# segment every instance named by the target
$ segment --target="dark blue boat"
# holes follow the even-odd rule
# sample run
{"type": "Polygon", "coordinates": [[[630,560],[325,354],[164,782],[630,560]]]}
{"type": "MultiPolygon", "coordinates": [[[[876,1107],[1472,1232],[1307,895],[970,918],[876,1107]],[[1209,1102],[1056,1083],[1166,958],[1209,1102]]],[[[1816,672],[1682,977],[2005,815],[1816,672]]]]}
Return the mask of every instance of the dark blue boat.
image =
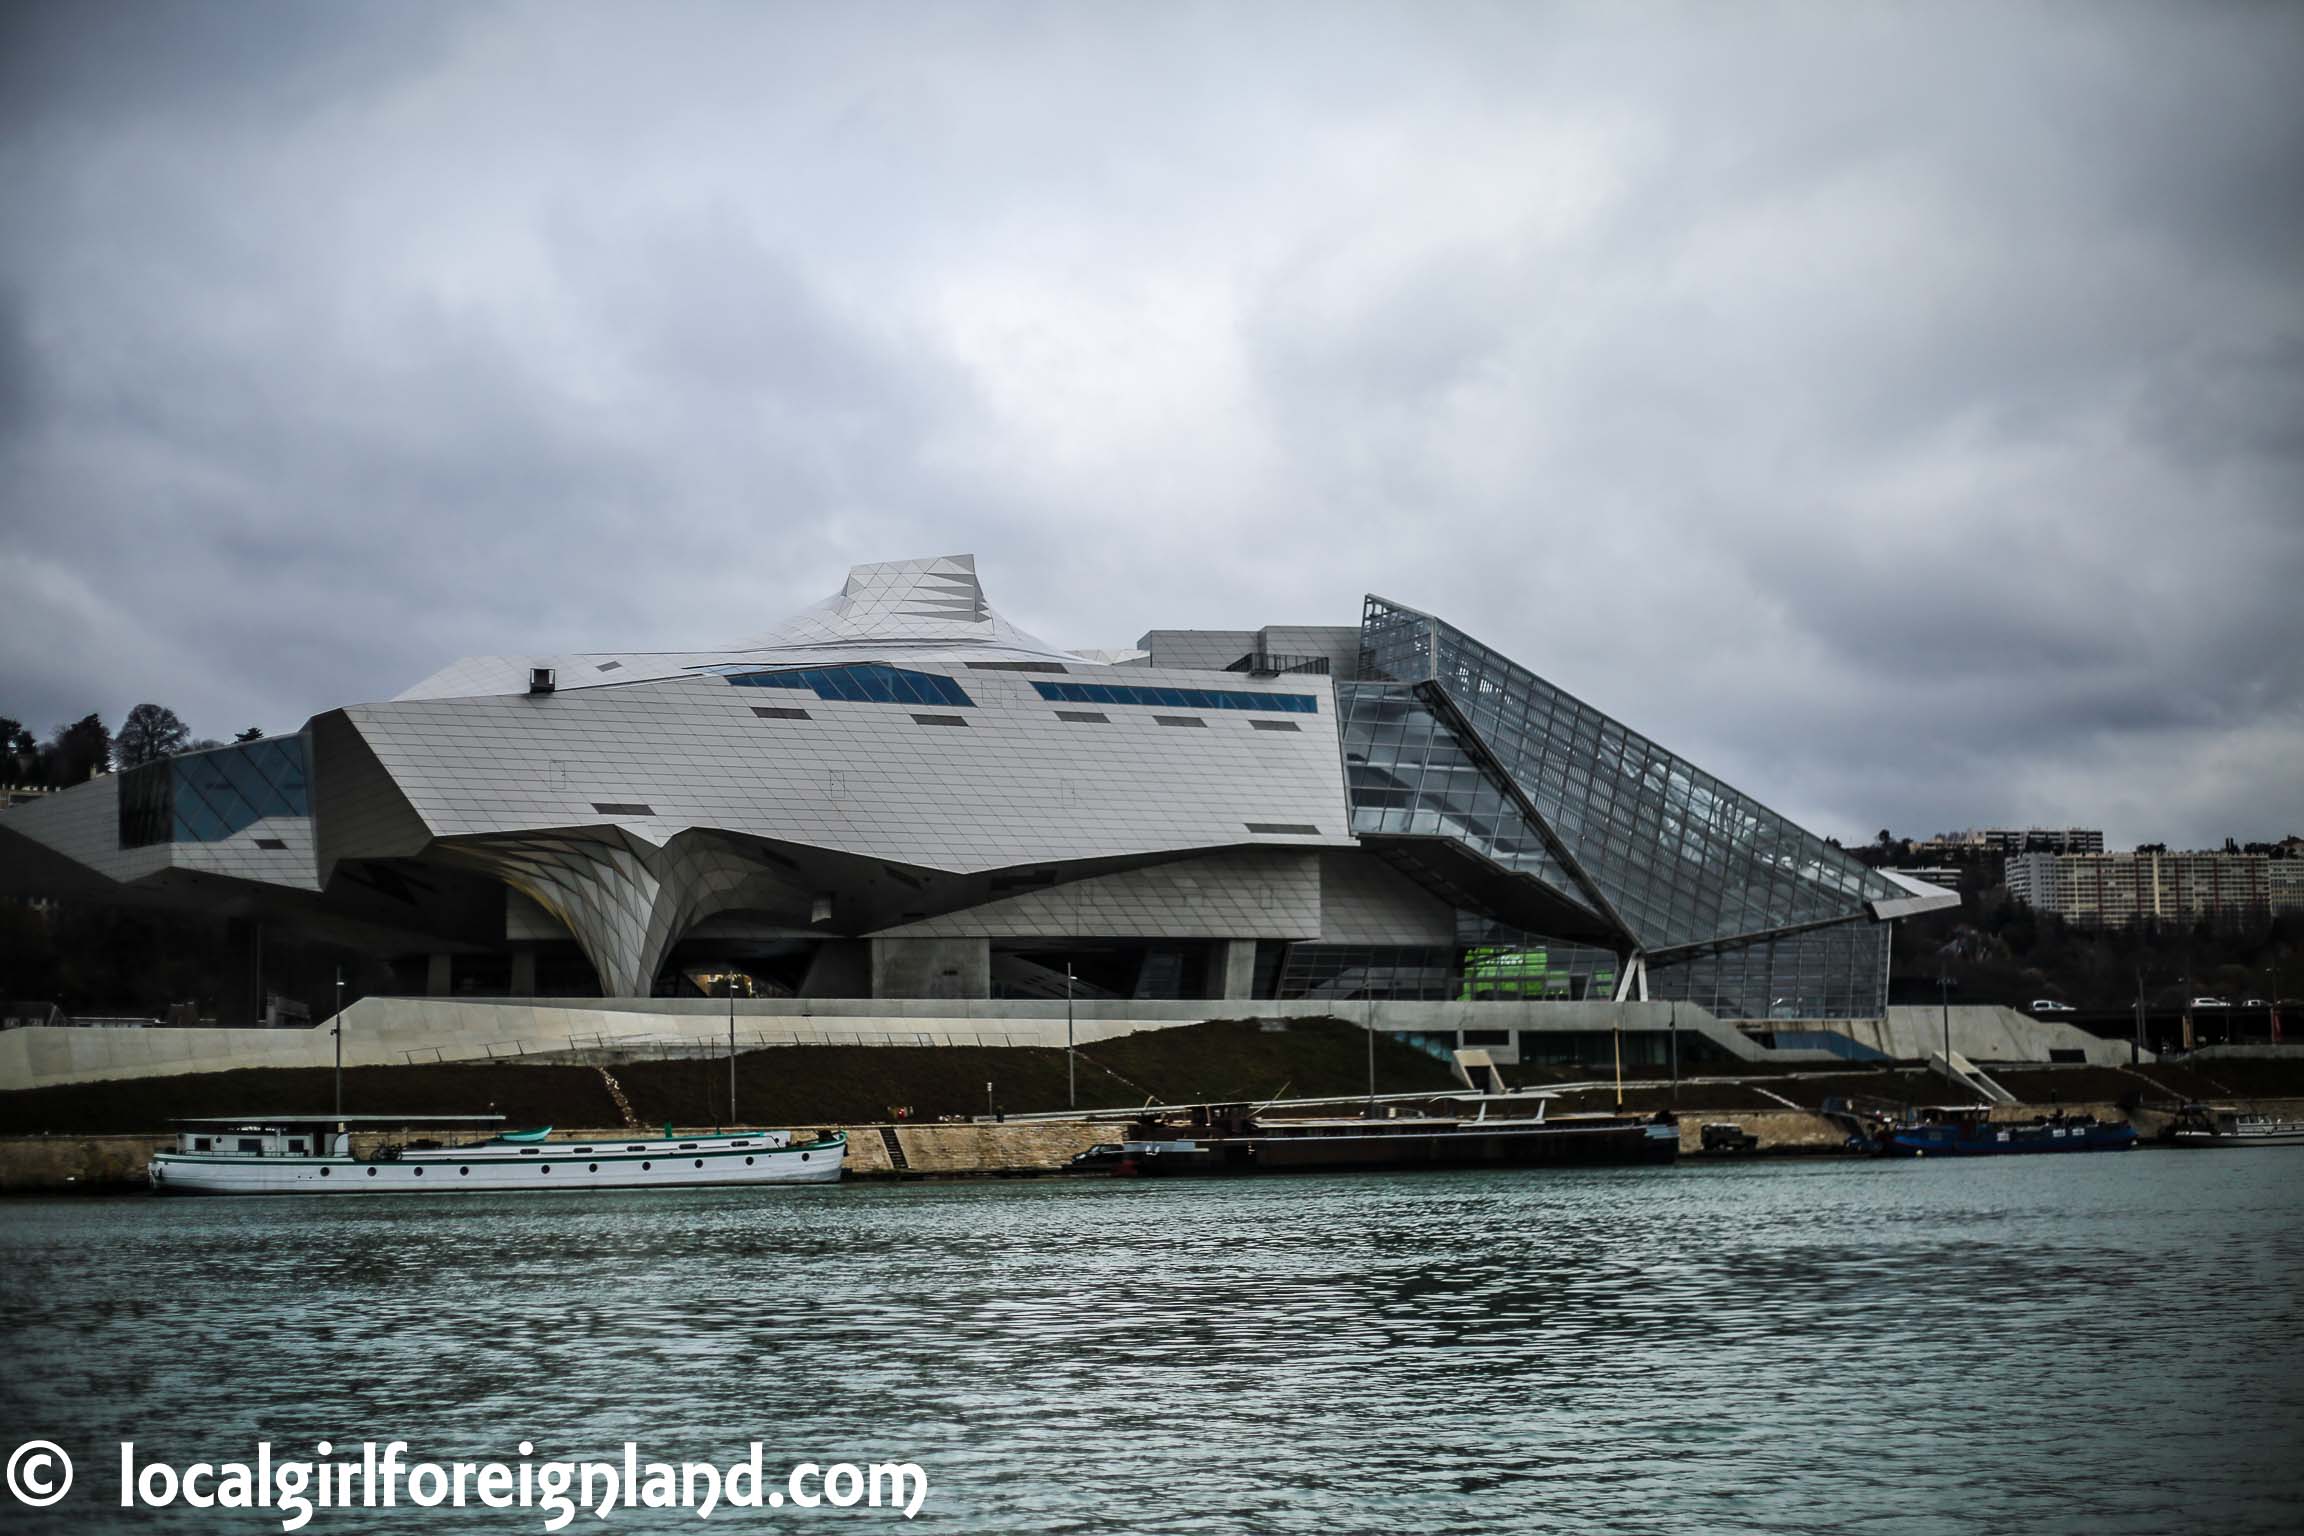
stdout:
{"type": "Polygon", "coordinates": [[[2090,1115],[2042,1115],[2029,1122],[1991,1121],[1987,1107],[1922,1108],[1909,1122],[1882,1127],[1876,1134],[1872,1150],[1886,1156],[1984,1156],[2126,1150],[2138,1144],[2136,1128],[2124,1122],[2103,1122],[2090,1115]]]}

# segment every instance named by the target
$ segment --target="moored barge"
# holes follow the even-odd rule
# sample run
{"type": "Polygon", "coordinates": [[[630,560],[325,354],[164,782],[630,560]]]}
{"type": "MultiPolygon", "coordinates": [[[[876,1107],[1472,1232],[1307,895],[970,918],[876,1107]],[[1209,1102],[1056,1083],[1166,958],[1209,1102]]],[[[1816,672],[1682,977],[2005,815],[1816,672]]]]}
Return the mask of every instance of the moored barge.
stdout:
{"type": "Polygon", "coordinates": [[[1269,1115],[1245,1104],[1198,1106],[1180,1114],[1150,1115],[1129,1123],[1121,1141],[1098,1145],[1074,1159],[1073,1168],[1125,1176],[1152,1176],[1653,1164],[1673,1163],[1679,1152],[1679,1127],[1671,1114],[1546,1113],[1544,1094],[1507,1094],[1441,1099],[1424,1106],[1392,1106],[1389,1115],[1269,1115]],[[1490,1114],[1497,1107],[1525,1109],[1533,1102],[1535,1113],[1490,1114]],[[1461,1112],[1468,1103],[1477,1105],[1477,1113],[1461,1112]]]}
{"type": "Polygon", "coordinates": [[[2227,1106],[2191,1103],[2182,1107],[2162,1132],[2162,1140],[2176,1147],[2249,1147],[2304,1146],[2304,1120],[2287,1119],[2227,1106]]]}
{"type": "Polygon", "coordinates": [[[2128,1150],[2139,1142],[2135,1127],[2122,1121],[2100,1121],[2092,1115],[2045,1114],[2027,1122],[1991,1120],[1988,1106],[1942,1106],[1917,1109],[1907,1120],[1878,1127],[1865,1150],[1886,1156],[1963,1157],[2128,1150]]]}
{"type": "Polygon", "coordinates": [[[847,1142],[841,1133],[801,1138],[791,1131],[649,1132],[553,1141],[549,1129],[500,1133],[458,1144],[421,1136],[380,1144],[366,1156],[353,1155],[354,1130],[400,1132],[429,1129],[470,1134],[501,1125],[502,1116],[255,1116],[179,1119],[178,1146],[153,1154],[147,1174],[154,1191],[171,1194],[359,1194],[650,1188],[834,1182],[842,1176],[847,1142]]]}

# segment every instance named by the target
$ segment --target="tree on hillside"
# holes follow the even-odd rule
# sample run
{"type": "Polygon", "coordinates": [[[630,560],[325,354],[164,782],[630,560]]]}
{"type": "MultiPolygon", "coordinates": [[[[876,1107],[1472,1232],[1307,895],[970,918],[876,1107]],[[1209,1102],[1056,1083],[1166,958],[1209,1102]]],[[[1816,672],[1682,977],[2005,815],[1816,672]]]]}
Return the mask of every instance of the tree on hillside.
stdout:
{"type": "Polygon", "coordinates": [[[190,730],[171,708],[147,701],[134,706],[125,719],[116,739],[117,761],[123,771],[152,762],[184,750],[190,739],[190,730]]]}
{"type": "Polygon", "coordinates": [[[44,783],[61,788],[81,783],[111,766],[113,745],[111,733],[97,714],[92,713],[78,721],[56,727],[51,739],[41,750],[44,783]]]}
{"type": "Polygon", "coordinates": [[[15,719],[0,716],[0,782],[16,783],[29,772],[38,749],[36,738],[15,719]]]}

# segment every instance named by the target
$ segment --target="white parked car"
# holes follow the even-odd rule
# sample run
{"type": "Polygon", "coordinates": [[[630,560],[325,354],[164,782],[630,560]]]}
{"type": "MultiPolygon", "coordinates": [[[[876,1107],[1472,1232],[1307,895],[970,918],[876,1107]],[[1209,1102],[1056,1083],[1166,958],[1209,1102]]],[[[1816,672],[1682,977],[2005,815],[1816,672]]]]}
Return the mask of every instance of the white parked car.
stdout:
{"type": "Polygon", "coordinates": [[[2029,1006],[2029,1011],[2035,1014],[2072,1012],[2077,1011],[2074,1006],[2052,999],[2034,999],[2029,1006]]]}
{"type": "Polygon", "coordinates": [[[2241,1006],[2249,1008],[2265,1008],[2270,1006],[2266,999],[2259,998],[2247,998],[2241,1006]]]}
{"type": "Polygon", "coordinates": [[[2212,997],[2196,997],[2191,1000],[2190,1006],[2195,1009],[2204,1008],[2227,1008],[2231,1005],[2222,999],[2212,997]]]}

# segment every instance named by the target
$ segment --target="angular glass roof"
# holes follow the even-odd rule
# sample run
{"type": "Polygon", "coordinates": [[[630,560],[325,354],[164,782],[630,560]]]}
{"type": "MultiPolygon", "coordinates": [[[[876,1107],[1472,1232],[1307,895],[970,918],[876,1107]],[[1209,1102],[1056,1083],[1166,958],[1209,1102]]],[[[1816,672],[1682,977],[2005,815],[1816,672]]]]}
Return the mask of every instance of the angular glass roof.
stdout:
{"type": "Polygon", "coordinates": [[[1523,793],[1563,858],[1568,897],[1598,896],[1630,942],[1651,954],[1866,916],[1865,902],[1902,895],[1898,888],[1816,836],[1436,617],[1370,596],[1363,621],[1363,672],[1411,685],[1464,728],[1523,793]]]}

